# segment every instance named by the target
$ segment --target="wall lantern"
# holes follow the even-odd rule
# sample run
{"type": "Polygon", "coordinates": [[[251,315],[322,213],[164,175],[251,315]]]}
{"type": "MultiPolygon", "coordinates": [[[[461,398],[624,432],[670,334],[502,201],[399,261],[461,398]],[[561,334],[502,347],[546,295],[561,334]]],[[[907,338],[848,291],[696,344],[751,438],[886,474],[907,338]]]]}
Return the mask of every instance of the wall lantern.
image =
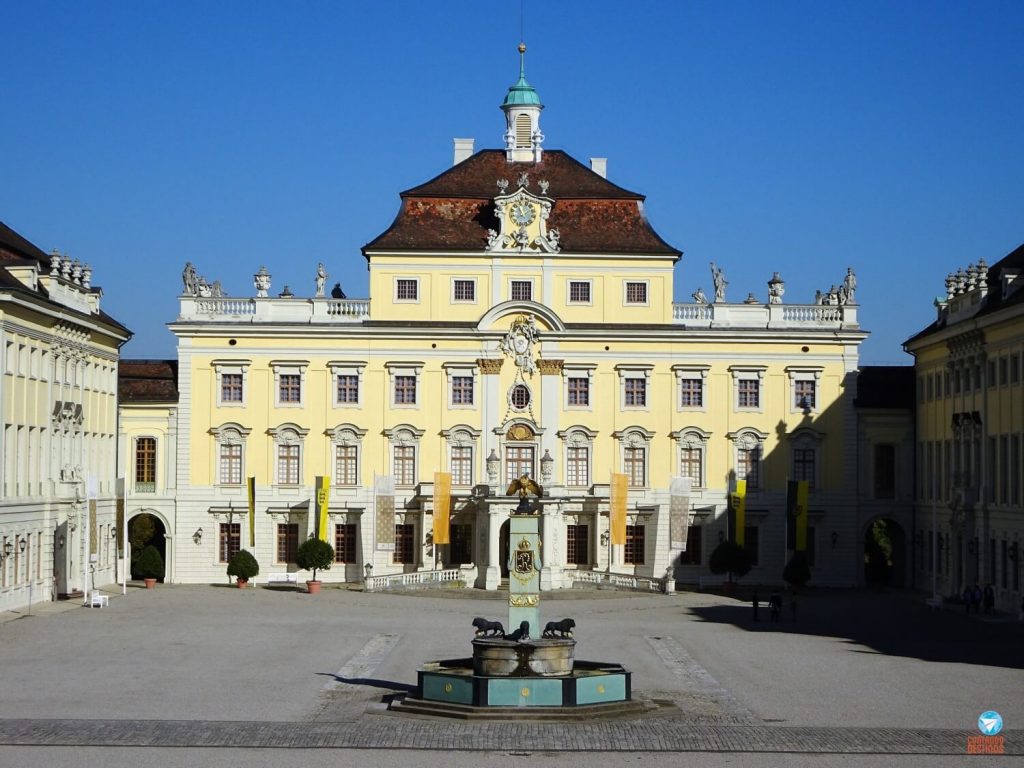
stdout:
{"type": "Polygon", "coordinates": [[[18,543],[19,552],[24,552],[27,546],[27,539],[23,536],[18,543]]]}
{"type": "Polygon", "coordinates": [[[203,531],[202,526],[195,531],[192,537],[193,542],[197,545],[200,545],[202,540],[203,535],[203,531]]]}

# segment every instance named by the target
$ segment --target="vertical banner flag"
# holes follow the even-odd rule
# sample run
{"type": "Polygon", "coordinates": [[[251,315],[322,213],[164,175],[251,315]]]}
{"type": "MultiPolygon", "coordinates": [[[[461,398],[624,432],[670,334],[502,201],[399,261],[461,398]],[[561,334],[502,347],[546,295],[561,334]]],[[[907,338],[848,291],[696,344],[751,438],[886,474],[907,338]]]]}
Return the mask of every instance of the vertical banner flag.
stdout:
{"type": "Polygon", "coordinates": [[[315,476],[315,515],[317,534],[317,538],[323,541],[328,541],[329,521],[329,497],[330,489],[329,478],[325,476],[315,476]]]}
{"type": "Polygon", "coordinates": [[[97,500],[91,497],[88,502],[89,526],[89,555],[98,554],[97,500]]]}
{"type": "Polygon", "coordinates": [[[745,546],[745,515],[746,479],[736,480],[736,489],[730,496],[733,520],[733,540],[741,547],[745,546]]]}
{"type": "Polygon", "coordinates": [[[610,540],[612,545],[626,545],[626,514],[628,494],[628,475],[612,472],[610,486],[610,540]]]}
{"type": "Polygon", "coordinates": [[[807,481],[789,481],[787,485],[787,550],[806,551],[808,512],[808,497],[809,485],[807,481]]]}
{"type": "Polygon", "coordinates": [[[689,527],[691,522],[689,513],[691,484],[693,479],[687,477],[676,477],[671,480],[670,491],[670,549],[686,551],[689,527]]]}
{"type": "Polygon", "coordinates": [[[250,537],[250,547],[255,547],[255,477],[247,477],[248,510],[250,537]]]}
{"type": "Polygon", "coordinates": [[[450,544],[450,517],[452,477],[450,473],[436,472],[434,476],[433,545],[450,544]]]}
{"type": "Polygon", "coordinates": [[[394,477],[390,475],[376,475],[375,482],[376,550],[395,551],[395,494],[394,477]]]}

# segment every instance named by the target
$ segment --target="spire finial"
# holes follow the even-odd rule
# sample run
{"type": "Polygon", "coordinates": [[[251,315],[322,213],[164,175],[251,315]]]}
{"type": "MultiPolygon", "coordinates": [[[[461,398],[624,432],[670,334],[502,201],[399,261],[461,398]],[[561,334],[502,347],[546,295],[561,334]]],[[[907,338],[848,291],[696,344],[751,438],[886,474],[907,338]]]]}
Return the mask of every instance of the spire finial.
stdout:
{"type": "Polygon", "coordinates": [[[518,46],[518,50],[520,54],[521,61],[520,62],[520,78],[525,78],[525,53],[527,49],[525,42],[521,42],[518,46]]]}

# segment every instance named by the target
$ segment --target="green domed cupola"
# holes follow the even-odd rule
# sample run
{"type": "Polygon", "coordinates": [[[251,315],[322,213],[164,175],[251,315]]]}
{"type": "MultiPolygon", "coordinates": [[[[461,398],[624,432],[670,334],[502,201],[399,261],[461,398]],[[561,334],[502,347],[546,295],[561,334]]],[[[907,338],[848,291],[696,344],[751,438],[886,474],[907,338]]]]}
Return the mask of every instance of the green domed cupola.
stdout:
{"type": "Polygon", "coordinates": [[[535,89],[527,81],[525,75],[525,43],[520,43],[518,48],[520,55],[520,72],[518,81],[510,87],[501,108],[505,112],[507,128],[504,136],[506,147],[507,159],[511,162],[540,162],[542,155],[541,145],[544,138],[539,125],[539,116],[543,106],[535,89]]]}

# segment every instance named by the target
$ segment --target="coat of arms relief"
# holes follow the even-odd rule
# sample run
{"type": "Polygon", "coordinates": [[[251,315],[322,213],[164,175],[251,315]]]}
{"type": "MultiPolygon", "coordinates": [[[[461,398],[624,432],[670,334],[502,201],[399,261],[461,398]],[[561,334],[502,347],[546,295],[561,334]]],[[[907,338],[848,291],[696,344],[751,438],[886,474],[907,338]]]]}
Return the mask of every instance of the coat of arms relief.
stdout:
{"type": "Polygon", "coordinates": [[[504,338],[499,345],[499,349],[507,356],[513,359],[519,372],[531,376],[536,372],[537,366],[534,347],[539,345],[539,333],[533,315],[520,315],[515,320],[504,338]]]}
{"type": "MultiPolygon", "coordinates": [[[[554,201],[549,198],[535,195],[527,191],[528,178],[525,174],[519,179],[520,187],[511,194],[502,194],[494,198],[495,214],[501,230],[488,229],[488,240],[485,250],[495,252],[512,252],[537,251],[547,253],[555,253],[559,251],[560,234],[557,228],[548,229],[547,223],[554,201]]],[[[542,189],[546,190],[548,184],[541,182],[542,189]]],[[[499,181],[499,188],[503,190],[507,187],[507,181],[504,188],[499,181]]]]}

